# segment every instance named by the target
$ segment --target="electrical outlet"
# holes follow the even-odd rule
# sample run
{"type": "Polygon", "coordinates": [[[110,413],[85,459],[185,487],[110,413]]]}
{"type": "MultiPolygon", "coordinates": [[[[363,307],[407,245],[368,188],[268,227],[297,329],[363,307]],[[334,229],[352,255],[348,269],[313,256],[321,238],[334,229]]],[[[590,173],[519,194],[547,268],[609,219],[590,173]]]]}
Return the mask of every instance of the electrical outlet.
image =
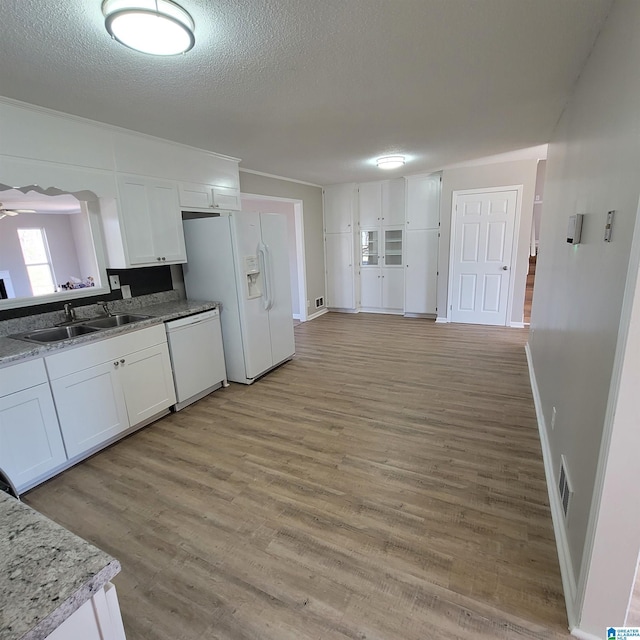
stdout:
{"type": "Polygon", "coordinates": [[[119,275],[110,275],[109,277],[109,281],[111,290],[117,290],[121,288],[120,282],[119,275]]]}
{"type": "Polygon", "coordinates": [[[555,428],[556,419],[557,413],[555,405],[552,409],[551,426],[552,432],[555,428]]]}
{"type": "Polygon", "coordinates": [[[307,308],[311,307],[310,306],[310,302],[308,299],[307,302],[306,300],[307,308]]]}
{"type": "Polygon", "coordinates": [[[122,285],[121,290],[123,299],[128,299],[132,297],[130,285],[122,285]]]}

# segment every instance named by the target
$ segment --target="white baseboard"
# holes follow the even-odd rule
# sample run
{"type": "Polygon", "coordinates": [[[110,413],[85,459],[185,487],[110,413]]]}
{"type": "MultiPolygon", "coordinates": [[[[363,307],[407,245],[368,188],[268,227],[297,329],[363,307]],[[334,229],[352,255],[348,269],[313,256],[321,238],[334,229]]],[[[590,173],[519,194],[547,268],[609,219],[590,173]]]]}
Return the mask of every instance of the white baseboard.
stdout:
{"type": "Polygon", "coordinates": [[[326,309],[327,312],[348,313],[359,313],[359,309],[343,308],[338,308],[330,307],[326,309]]]}
{"type": "Polygon", "coordinates": [[[328,308],[324,308],[312,314],[307,316],[307,321],[309,321],[328,313],[328,308]]]}
{"type": "Polygon", "coordinates": [[[449,323],[449,319],[446,317],[436,317],[435,323],[438,324],[445,324],[449,323]]]}
{"type": "Polygon", "coordinates": [[[292,314],[293,319],[296,320],[300,320],[301,318],[301,314],[292,314]]]}
{"type": "Polygon", "coordinates": [[[576,626],[578,622],[576,613],[574,609],[577,591],[576,580],[571,559],[563,511],[559,494],[556,490],[556,479],[543,411],[541,399],[533,365],[529,344],[527,343],[525,348],[539,432],[544,464],[546,481],[551,509],[552,519],[561,574],[569,627],[572,634],[585,640],[600,640],[579,630],[576,626]],[[575,635],[579,633],[584,635],[575,635]]]}
{"type": "Polygon", "coordinates": [[[581,640],[601,640],[601,637],[596,635],[585,632],[576,627],[571,630],[571,635],[581,640]]]}
{"type": "Polygon", "coordinates": [[[523,328],[525,327],[525,323],[523,322],[515,322],[511,321],[509,326],[512,328],[523,328]]]}

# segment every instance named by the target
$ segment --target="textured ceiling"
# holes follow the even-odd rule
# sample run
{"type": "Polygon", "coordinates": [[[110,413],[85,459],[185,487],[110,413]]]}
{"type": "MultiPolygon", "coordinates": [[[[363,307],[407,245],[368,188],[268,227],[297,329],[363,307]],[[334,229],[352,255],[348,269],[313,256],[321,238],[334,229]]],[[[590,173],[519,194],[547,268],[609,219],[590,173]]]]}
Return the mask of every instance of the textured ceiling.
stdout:
{"type": "Polygon", "coordinates": [[[437,169],[449,164],[547,142],[607,14],[611,0],[216,0],[180,0],[196,21],[196,48],[182,57],[156,58],[132,51],[111,40],[104,29],[100,0],[2,0],[0,19],[0,94],[9,97],[242,158],[242,167],[320,184],[381,178],[371,160],[390,151],[405,153],[411,162],[398,175],[437,169]]]}

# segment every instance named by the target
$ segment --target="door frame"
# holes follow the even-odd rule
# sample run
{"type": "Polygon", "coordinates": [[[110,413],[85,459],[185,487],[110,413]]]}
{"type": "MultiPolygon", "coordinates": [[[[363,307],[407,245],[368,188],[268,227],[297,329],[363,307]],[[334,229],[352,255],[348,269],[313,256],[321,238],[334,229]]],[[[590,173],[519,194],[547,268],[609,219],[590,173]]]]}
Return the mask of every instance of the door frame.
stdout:
{"type": "Polygon", "coordinates": [[[298,285],[299,314],[294,314],[294,318],[304,322],[308,321],[307,296],[306,271],[306,264],[304,238],[303,200],[284,197],[247,193],[242,192],[239,198],[243,198],[271,201],[276,201],[290,203],[294,205],[294,218],[296,246],[298,285]]]}
{"type": "MultiPolygon", "coordinates": [[[[523,322],[513,324],[512,317],[515,282],[515,274],[517,266],[518,242],[520,227],[523,191],[524,185],[511,185],[460,190],[454,190],[452,194],[451,224],[449,246],[449,263],[446,316],[446,322],[451,322],[453,282],[454,247],[456,225],[458,221],[457,211],[458,197],[468,195],[506,191],[516,191],[516,205],[510,261],[509,280],[507,291],[507,304],[505,326],[521,326],[523,322]]],[[[489,326],[504,326],[502,325],[485,325],[489,326]]]]}

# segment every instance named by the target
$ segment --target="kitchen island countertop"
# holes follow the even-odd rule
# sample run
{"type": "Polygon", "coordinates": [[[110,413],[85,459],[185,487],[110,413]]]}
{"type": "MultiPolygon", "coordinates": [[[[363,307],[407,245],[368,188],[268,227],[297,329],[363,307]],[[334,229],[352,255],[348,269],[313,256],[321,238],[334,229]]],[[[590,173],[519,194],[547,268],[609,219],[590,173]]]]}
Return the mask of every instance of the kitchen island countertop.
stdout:
{"type": "Polygon", "coordinates": [[[0,610],[0,639],[5,640],[41,640],[45,638],[114,577],[120,570],[120,562],[19,501],[0,491],[0,596],[2,603],[0,610]]]}

